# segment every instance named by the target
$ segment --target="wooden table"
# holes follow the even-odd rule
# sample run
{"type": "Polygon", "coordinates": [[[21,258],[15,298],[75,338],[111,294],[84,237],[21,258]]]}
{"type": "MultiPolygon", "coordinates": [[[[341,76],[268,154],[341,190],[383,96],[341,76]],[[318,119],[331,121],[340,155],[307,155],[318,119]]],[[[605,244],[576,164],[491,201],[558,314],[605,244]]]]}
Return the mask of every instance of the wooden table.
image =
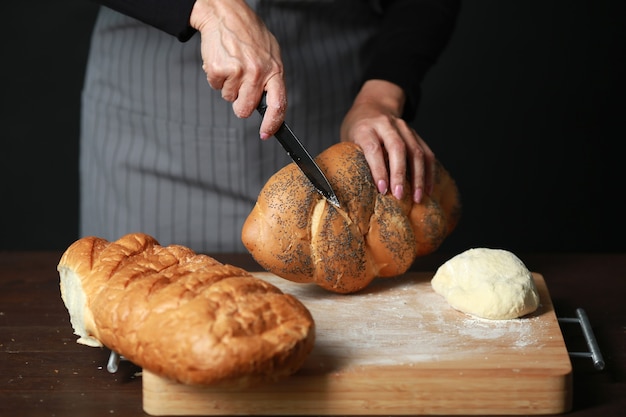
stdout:
{"type": "MultiPolygon", "coordinates": [[[[122,362],[117,374],[108,374],[106,367],[109,351],[76,344],[65,308],[60,298],[56,265],[62,253],[56,252],[0,252],[0,390],[0,416],[145,416],[142,407],[141,377],[137,376],[138,369],[128,362],[122,362]]],[[[574,317],[576,308],[583,308],[588,315],[606,363],[604,371],[597,371],[587,358],[572,358],[574,373],[574,405],[571,416],[625,416],[626,409],[626,254],[518,254],[530,269],[543,274],[559,317],[574,317]]],[[[563,324],[563,333],[569,349],[575,351],[587,350],[581,331],[576,325],[563,324]]],[[[418,271],[433,271],[450,256],[446,254],[435,254],[418,260],[412,269],[418,271]]],[[[217,255],[216,259],[254,271],[261,270],[248,255],[217,255]]]]}

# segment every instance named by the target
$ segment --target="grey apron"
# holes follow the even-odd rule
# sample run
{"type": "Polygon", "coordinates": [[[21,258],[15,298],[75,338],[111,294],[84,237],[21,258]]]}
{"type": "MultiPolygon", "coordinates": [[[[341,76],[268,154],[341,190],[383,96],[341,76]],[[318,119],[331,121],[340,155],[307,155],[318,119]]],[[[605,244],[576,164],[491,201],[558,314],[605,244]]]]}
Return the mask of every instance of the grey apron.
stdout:
{"type": "MultiPolygon", "coordinates": [[[[201,66],[199,35],[182,44],[172,36],[103,7],[94,28],[82,100],[80,156],[80,233],[114,240],[127,233],[140,232],[151,234],[163,244],[182,244],[200,252],[245,252],[240,237],[241,227],[254,204],[260,190],[270,176],[290,161],[276,140],[261,141],[258,136],[261,117],[256,114],[245,120],[235,118],[230,104],[222,100],[220,92],[210,89],[201,66]]],[[[350,0],[324,1],[260,1],[250,2],[280,42],[285,69],[289,104],[287,120],[313,156],[338,141],[340,124],[358,89],[364,51],[381,18],[366,1],[350,0]]]]}

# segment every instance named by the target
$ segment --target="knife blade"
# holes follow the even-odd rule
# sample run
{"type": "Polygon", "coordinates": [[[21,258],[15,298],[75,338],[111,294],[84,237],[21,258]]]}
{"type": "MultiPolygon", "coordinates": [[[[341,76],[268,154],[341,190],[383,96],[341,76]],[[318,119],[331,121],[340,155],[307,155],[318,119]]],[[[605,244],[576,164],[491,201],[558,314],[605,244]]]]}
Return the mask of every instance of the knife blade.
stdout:
{"type": "MultiPolygon", "coordinates": [[[[287,124],[283,122],[274,136],[283,147],[287,153],[313,185],[317,191],[333,205],[339,209],[340,203],[333,189],[324,174],[305,148],[287,124]]],[[[257,110],[263,117],[267,108],[265,92],[257,108],[257,110]]]]}

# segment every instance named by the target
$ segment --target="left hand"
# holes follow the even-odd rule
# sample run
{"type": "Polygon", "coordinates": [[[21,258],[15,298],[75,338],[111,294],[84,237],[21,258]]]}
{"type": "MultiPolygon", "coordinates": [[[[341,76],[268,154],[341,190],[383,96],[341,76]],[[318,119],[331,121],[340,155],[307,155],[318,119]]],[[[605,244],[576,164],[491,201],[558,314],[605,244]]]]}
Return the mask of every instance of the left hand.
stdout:
{"type": "Polygon", "coordinates": [[[405,99],[403,89],[392,83],[381,80],[369,80],[363,86],[343,121],[341,128],[341,140],[354,142],[362,148],[378,190],[384,194],[389,190],[396,198],[401,199],[406,192],[411,192],[413,201],[420,204],[425,193],[430,194],[434,183],[435,155],[426,143],[401,117],[405,99]],[[404,190],[404,184],[408,177],[412,190],[404,190]]]}

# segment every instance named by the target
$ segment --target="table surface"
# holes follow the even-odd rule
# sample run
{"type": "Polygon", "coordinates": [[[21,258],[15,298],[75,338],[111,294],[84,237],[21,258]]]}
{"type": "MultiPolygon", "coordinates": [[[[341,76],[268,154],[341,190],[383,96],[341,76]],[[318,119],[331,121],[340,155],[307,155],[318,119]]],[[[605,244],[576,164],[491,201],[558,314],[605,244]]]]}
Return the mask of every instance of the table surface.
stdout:
{"type": "MultiPolygon", "coordinates": [[[[85,347],[76,343],[66,310],[60,297],[56,268],[61,252],[0,252],[0,409],[0,416],[143,416],[140,370],[128,362],[122,362],[117,373],[111,374],[105,369],[109,353],[106,349],[85,347]]],[[[543,275],[551,295],[558,317],[575,317],[576,308],[583,308],[588,316],[606,364],[605,370],[597,371],[588,358],[572,357],[574,389],[573,409],[567,416],[624,416],[626,411],[626,253],[600,254],[557,253],[553,254],[518,254],[530,270],[543,275]]],[[[580,327],[574,324],[562,324],[564,337],[570,351],[587,351],[580,327]]],[[[250,271],[261,271],[249,255],[233,254],[214,255],[218,260],[245,268],[250,271]]],[[[433,254],[417,260],[411,269],[417,271],[433,271],[451,256],[444,254],[433,254]]]]}

